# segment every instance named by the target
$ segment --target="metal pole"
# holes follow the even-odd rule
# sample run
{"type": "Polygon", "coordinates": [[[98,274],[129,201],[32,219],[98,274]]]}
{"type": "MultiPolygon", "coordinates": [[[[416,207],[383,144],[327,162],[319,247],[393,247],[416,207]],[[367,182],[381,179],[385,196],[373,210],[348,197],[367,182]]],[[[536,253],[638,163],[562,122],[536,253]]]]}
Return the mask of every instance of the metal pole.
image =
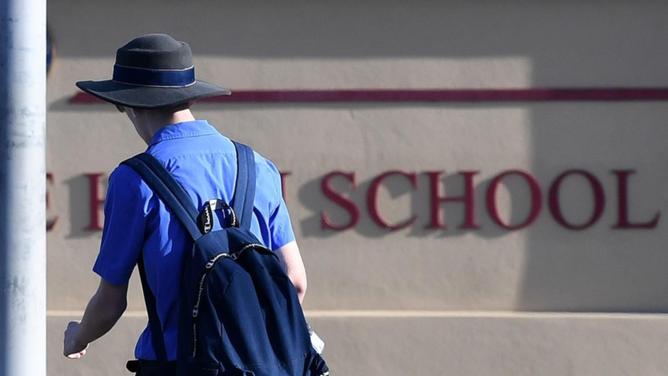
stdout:
{"type": "Polygon", "coordinates": [[[0,0],[0,376],[46,376],[46,262],[45,203],[45,131],[46,31],[46,0],[0,0]]]}

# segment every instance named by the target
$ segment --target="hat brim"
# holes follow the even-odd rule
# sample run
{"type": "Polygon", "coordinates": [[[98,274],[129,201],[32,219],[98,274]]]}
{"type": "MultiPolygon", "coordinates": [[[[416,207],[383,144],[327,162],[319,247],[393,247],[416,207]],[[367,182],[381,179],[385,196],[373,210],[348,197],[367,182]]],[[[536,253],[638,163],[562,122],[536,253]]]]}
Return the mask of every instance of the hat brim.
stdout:
{"type": "Polygon", "coordinates": [[[197,81],[192,85],[185,87],[171,88],[138,86],[125,84],[110,80],[103,81],[80,81],[75,84],[82,90],[110,103],[129,107],[150,109],[155,108],[178,106],[201,98],[222,95],[230,95],[231,91],[203,81],[197,81]]]}

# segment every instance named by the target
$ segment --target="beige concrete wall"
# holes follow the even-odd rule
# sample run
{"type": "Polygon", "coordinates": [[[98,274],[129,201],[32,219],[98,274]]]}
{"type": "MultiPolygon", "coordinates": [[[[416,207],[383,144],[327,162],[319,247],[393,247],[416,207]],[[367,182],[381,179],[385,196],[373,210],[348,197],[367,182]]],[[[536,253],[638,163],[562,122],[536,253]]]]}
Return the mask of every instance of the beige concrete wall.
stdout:
{"type": "MultiPolygon", "coordinates": [[[[666,366],[665,357],[668,323],[663,315],[572,315],[566,318],[562,315],[546,314],[475,315],[471,313],[425,317],[339,317],[310,319],[324,337],[331,339],[327,357],[329,364],[338,375],[407,375],[422,374],[445,375],[597,375],[616,376],[640,374],[650,376],[665,375],[666,366]]],[[[103,341],[92,344],[87,357],[75,363],[58,354],[60,329],[71,317],[50,317],[49,322],[49,374],[56,375],[86,376],[90,375],[111,376],[123,374],[122,366],[132,353],[133,337],[145,324],[144,318],[125,317],[103,341]]]]}
{"type": "MultiPolygon", "coordinates": [[[[287,199],[308,272],[310,289],[304,306],[328,342],[327,351],[337,374],[575,375],[662,374],[668,370],[660,338],[666,326],[663,315],[641,316],[641,312],[661,313],[668,309],[664,218],[651,230],[615,230],[617,188],[612,169],[636,169],[630,181],[630,213],[639,222],[667,209],[668,195],[666,104],[661,102],[561,103],[403,104],[200,104],[194,110],[231,137],[249,143],[292,174],[287,180],[287,199]],[[588,170],[600,180],[606,196],[605,212],[598,223],[585,231],[570,231],[556,224],[545,206],[536,223],[525,229],[507,232],[494,224],[485,210],[485,193],[491,179],[504,170],[523,169],[537,178],[546,197],[549,185],[560,173],[573,168],[588,170]],[[381,191],[380,206],[388,220],[400,220],[413,211],[419,218],[413,227],[391,233],[376,226],[364,211],[365,193],[373,176],[394,168],[417,173],[444,169],[443,189],[456,196],[463,186],[457,171],[475,170],[475,214],[481,230],[456,230],[464,218],[460,204],[443,205],[449,230],[425,230],[429,220],[428,179],[420,173],[416,191],[409,192],[399,179],[381,191]],[[359,188],[350,197],[363,208],[359,226],[344,232],[322,231],[319,216],[324,209],[335,221],[346,221],[345,213],[324,198],[319,187],[323,175],[334,170],[355,171],[359,188]],[[622,316],[568,314],[574,312],[627,312],[622,316]],[[548,316],[526,313],[533,311],[552,311],[548,316]]],[[[139,33],[162,31],[192,43],[199,77],[234,89],[465,88],[668,86],[668,58],[663,45],[668,29],[663,18],[668,6],[657,2],[430,2],[426,1],[294,2],[143,1],[118,3],[95,1],[56,0],[49,2],[49,20],[58,53],[49,80],[48,167],[53,176],[50,213],[60,218],[49,238],[49,374],[119,374],[123,364],[114,361],[128,356],[143,320],[140,290],[133,279],[128,318],[92,348],[89,361],[65,363],[57,354],[62,325],[81,310],[98,281],[91,271],[101,233],[87,231],[89,192],[85,173],[111,171],[119,161],[144,149],[128,121],[107,105],[69,105],[76,80],[108,78],[115,49],[139,33]]],[[[587,218],[591,204],[588,188],[576,179],[565,183],[561,196],[565,213],[576,223],[587,218]]],[[[497,196],[504,217],[520,221],[528,209],[527,192],[521,182],[508,180],[497,196]]]]}

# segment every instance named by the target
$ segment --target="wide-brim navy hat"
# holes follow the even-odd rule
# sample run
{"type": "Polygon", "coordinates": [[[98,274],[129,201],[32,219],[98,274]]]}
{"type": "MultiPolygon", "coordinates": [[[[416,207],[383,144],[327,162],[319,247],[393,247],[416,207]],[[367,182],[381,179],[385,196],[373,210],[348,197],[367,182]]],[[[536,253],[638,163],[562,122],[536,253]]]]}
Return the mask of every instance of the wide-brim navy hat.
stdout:
{"type": "Polygon", "coordinates": [[[80,81],[76,83],[79,88],[105,101],[115,104],[130,107],[147,109],[179,106],[196,100],[205,97],[231,94],[230,90],[196,79],[190,46],[186,43],[178,41],[166,34],[147,34],[134,39],[117,50],[112,80],[96,81],[80,81]]]}

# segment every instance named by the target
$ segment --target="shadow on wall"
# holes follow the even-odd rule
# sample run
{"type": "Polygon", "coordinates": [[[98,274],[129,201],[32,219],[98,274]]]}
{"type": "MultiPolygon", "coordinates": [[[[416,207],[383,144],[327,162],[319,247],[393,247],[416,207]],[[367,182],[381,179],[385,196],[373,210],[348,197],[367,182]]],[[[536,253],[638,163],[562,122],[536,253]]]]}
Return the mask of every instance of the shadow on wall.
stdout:
{"type": "MultiPolygon", "coordinates": [[[[668,312],[668,280],[665,267],[667,262],[665,214],[657,218],[668,206],[666,182],[668,175],[660,162],[667,160],[666,144],[668,129],[662,124],[668,113],[660,104],[646,104],[617,103],[613,104],[574,104],[534,106],[531,112],[532,124],[533,171],[552,171],[577,166],[589,171],[599,180],[604,189],[604,210],[599,220],[583,230],[538,226],[528,232],[528,250],[521,292],[517,305],[520,310],[607,311],[638,312],[668,312]],[[619,206],[623,195],[628,198],[628,218],[630,223],[644,224],[651,228],[615,228],[621,215],[619,206]],[[618,189],[619,179],[612,173],[613,169],[628,169],[637,171],[629,176],[627,196],[618,189]],[[658,219],[656,226],[651,226],[654,219],[658,219]]],[[[585,225],[595,212],[592,189],[581,176],[572,176],[562,185],[567,188],[570,183],[572,192],[565,190],[561,204],[565,220],[574,225],[585,225]],[[565,199],[579,196],[579,200],[565,199]]],[[[535,72],[540,75],[541,62],[537,61],[535,72]]]]}

